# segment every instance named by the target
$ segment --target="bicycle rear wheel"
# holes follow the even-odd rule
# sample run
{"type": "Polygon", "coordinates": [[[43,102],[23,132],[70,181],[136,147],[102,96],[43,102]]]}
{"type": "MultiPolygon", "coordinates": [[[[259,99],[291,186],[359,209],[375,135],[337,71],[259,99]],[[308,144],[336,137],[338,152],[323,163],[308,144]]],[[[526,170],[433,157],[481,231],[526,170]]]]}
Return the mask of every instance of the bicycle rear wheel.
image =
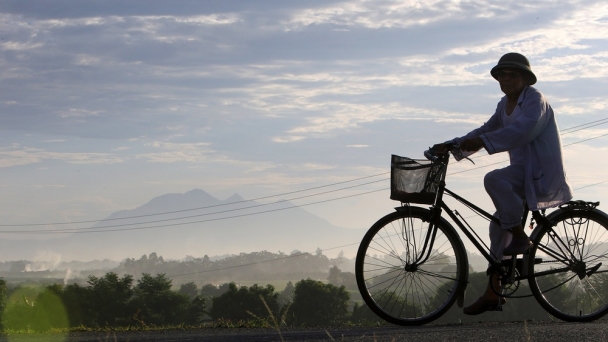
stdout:
{"type": "Polygon", "coordinates": [[[452,226],[442,218],[438,224],[430,228],[429,221],[431,213],[428,209],[409,207],[384,217],[374,224],[365,235],[358,250],[355,267],[357,284],[364,301],[373,312],[383,319],[391,323],[401,325],[416,325],[428,323],[438,318],[449,309],[466,285],[466,275],[468,264],[466,252],[460,239],[452,226]]]}
{"type": "Polygon", "coordinates": [[[566,209],[558,211],[548,217],[550,221],[555,223],[555,227],[539,227],[539,231],[533,238],[535,245],[530,251],[529,260],[541,259],[542,263],[529,262],[530,287],[535,297],[544,309],[554,316],[565,321],[583,322],[595,320],[608,313],[608,216],[599,210],[590,211],[566,209]]]}

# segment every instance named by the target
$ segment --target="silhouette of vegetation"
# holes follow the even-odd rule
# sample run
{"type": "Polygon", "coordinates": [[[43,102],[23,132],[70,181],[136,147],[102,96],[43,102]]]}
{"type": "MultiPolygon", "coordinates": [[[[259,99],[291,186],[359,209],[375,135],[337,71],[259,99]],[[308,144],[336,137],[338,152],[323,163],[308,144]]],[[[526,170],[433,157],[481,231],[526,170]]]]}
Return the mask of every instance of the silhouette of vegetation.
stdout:
{"type": "Polygon", "coordinates": [[[287,317],[289,323],[296,325],[327,325],[340,324],[346,322],[348,318],[348,306],[350,297],[344,286],[339,287],[310,279],[306,279],[296,283],[294,293],[294,300],[287,317]]]}
{"type": "Polygon", "coordinates": [[[279,309],[278,299],[279,295],[271,284],[265,287],[261,287],[256,284],[250,287],[242,286],[238,289],[235,283],[229,283],[228,291],[213,299],[213,304],[209,315],[216,320],[222,319],[235,321],[242,320],[247,320],[253,317],[264,317],[268,316],[268,308],[274,316],[277,316],[279,309]]]}
{"type": "Polygon", "coordinates": [[[121,274],[140,274],[144,273],[155,274],[187,274],[179,279],[184,283],[193,282],[200,282],[202,275],[207,283],[221,283],[233,281],[266,282],[271,279],[298,280],[307,278],[320,279],[327,277],[327,270],[332,266],[341,262],[341,258],[331,259],[319,252],[313,254],[304,252],[294,251],[288,255],[282,252],[274,253],[266,251],[261,252],[243,253],[236,255],[231,255],[218,260],[212,260],[207,256],[200,258],[189,257],[184,260],[165,260],[154,252],[147,256],[145,255],[138,259],[125,259],[120,265],[111,271],[121,274]]]}
{"type": "Polygon", "coordinates": [[[130,302],[131,310],[135,312],[134,318],[145,324],[156,326],[185,324],[197,324],[202,318],[202,314],[205,307],[204,301],[196,300],[197,295],[191,300],[188,296],[171,290],[171,280],[167,278],[164,274],[160,274],[154,277],[148,274],[144,274],[135,287],[133,291],[133,296],[130,302]],[[198,311],[202,313],[198,316],[190,316],[190,314],[198,311]],[[191,306],[199,306],[195,309],[191,306]]]}
{"type": "MultiPolygon", "coordinates": [[[[341,324],[386,324],[362,302],[357,289],[354,273],[341,271],[337,259],[328,259],[319,251],[313,254],[294,251],[290,254],[265,252],[234,255],[220,260],[189,258],[183,261],[168,261],[153,253],[137,260],[128,258],[119,268],[98,276],[91,275],[84,281],[64,285],[63,280],[40,287],[28,285],[9,286],[4,279],[0,279],[0,325],[4,330],[45,331],[54,328],[143,328],[186,325],[215,324],[222,326],[240,326],[247,323],[272,325],[276,329],[285,324],[296,326],[327,326],[341,324]],[[272,285],[243,286],[233,281],[224,281],[237,268],[248,281],[255,271],[266,274],[255,276],[267,280],[275,278],[269,270],[274,267],[284,276],[280,292],[272,285]],[[169,274],[181,273],[194,272],[195,278],[176,284],[169,274]],[[141,273],[138,279],[124,271],[128,269],[150,271],[141,273]],[[295,278],[306,274],[314,274],[316,277],[295,278]],[[326,283],[315,279],[327,279],[326,283]],[[162,269],[172,273],[161,273],[162,269]]],[[[508,299],[503,312],[492,312],[472,317],[463,315],[461,309],[454,305],[437,323],[467,322],[484,320],[519,321],[528,319],[547,320],[549,316],[532,297],[508,299]]],[[[377,297],[388,311],[393,308],[425,312],[424,301],[413,298],[405,299],[397,293],[388,292],[377,297]]],[[[485,273],[472,273],[469,278],[465,306],[484,292],[488,279],[485,273]]],[[[608,291],[608,274],[600,273],[588,278],[589,287],[595,291],[608,291]]],[[[516,295],[531,295],[527,282],[522,281],[516,295]]],[[[560,282],[559,275],[545,277],[543,286],[550,287],[552,283],[560,282]]],[[[560,294],[568,289],[556,288],[553,293],[560,294]]]]}
{"type": "Polygon", "coordinates": [[[86,311],[92,315],[90,318],[95,326],[125,326],[131,323],[132,312],[129,303],[133,295],[133,291],[132,287],[133,279],[132,275],[126,275],[121,278],[116,273],[110,272],[103,277],[99,278],[90,275],[88,283],[91,285],[85,299],[89,299],[89,302],[82,304],[92,306],[86,311]]]}
{"type": "Polygon", "coordinates": [[[278,301],[279,306],[282,308],[290,305],[293,301],[294,294],[295,288],[292,282],[290,280],[286,285],[282,292],[279,294],[278,301]]]}
{"type": "Polygon", "coordinates": [[[344,286],[348,290],[353,291],[358,289],[354,272],[342,272],[337,266],[333,266],[329,271],[329,277],[327,278],[329,283],[338,286],[344,286]]]}

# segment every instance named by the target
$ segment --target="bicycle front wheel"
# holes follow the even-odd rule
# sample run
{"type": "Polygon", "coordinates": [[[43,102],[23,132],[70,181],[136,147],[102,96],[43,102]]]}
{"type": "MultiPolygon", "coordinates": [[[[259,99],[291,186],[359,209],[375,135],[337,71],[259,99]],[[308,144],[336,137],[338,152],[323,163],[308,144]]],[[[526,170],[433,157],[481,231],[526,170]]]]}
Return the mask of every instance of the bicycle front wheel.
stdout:
{"type": "Polygon", "coordinates": [[[451,225],[443,219],[437,220],[438,224],[431,226],[429,222],[432,213],[427,209],[415,207],[408,207],[397,212],[387,215],[374,224],[365,235],[358,250],[355,267],[357,284],[364,301],[373,312],[383,319],[391,323],[401,325],[416,325],[428,323],[438,318],[449,309],[465,286],[468,263],[465,249],[459,237],[451,225]]]}
{"type": "Polygon", "coordinates": [[[569,209],[559,211],[549,216],[549,220],[555,223],[554,227],[539,227],[539,231],[533,238],[535,245],[530,251],[529,260],[537,260],[529,263],[530,287],[535,297],[544,309],[554,316],[565,321],[582,322],[591,321],[601,317],[608,313],[608,216],[599,210],[590,211],[569,209]]]}

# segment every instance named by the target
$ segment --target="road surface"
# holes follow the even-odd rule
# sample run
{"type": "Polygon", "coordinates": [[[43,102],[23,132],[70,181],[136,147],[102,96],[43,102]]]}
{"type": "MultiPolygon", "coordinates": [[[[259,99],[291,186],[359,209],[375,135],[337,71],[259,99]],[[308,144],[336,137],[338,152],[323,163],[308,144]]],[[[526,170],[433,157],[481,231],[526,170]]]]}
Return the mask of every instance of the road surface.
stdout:
{"type": "Polygon", "coordinates": [[[429,325],[418,327],[399,327],[395,326],[363,327],[294,328],[283,328],[280,334],[272,329],[251,329],[247,328],[146,331],[116,332],[79,332],[61,335],[20,335],[0,336],[0,341],[15,342],[141,342],[199,342],[238,342],[277,341],[293,342],[324,341],[392,342],[411,341],[417,342],[444,341],[546,341],[554,342],[567,341],[608,341],[608,321],[602,320],[591,323],[540,322],[488,322],[442,325],[429,325]]]}

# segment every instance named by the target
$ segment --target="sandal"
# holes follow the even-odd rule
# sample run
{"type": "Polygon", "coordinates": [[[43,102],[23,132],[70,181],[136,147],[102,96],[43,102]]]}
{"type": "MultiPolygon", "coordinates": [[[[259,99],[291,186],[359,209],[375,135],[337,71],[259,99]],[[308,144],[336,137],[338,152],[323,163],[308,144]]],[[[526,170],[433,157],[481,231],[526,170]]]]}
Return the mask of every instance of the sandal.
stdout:
{"type": "Polygon", "coordinates": [[[503,297],[499,297],[499,299],[489,299],[482,296],[475,302],[467,307],[463,308],[463,313],[467,315],[476,315],[481,314],[487,311],[494,311],[506,303],[506,299],[503,297]]]}

